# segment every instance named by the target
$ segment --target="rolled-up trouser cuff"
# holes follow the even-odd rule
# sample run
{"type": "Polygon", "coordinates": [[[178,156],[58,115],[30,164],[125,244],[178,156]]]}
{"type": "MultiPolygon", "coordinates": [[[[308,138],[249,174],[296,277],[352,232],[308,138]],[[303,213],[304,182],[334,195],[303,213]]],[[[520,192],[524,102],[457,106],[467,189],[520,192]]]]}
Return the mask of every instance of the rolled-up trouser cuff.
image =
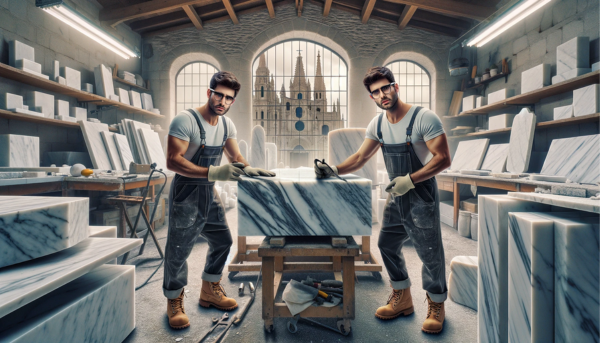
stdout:
{"type": "Polygon", "coordinates": [[[446,292],[442,294],[435,294],[428,292],[427,293],[432,301],[438,303],[444,302],[447,298],[447,292],[446,292]]]}
{"type": "Polygon", "coordinates": [[[181,288],[177,290],[167,290],[163,288],[163,292],[165,296],[169,299],[174,299],[179,297],[180,296],[183,289],[184,288],[181,288]]]}
{"type": "Polygon", "coordinates": [[[405,280],[399,281],[394,281],[390,280],[391,285],[394,290],[399,290],[409,288],[411,285],[410,277],[405,280]]]}
{"type": "Polygon", "coordinates": [[[222,276],[222,274],[209,274],[203,271],[201,279],[206,281],[213,282],[218,282],[221,280],[222,276]]]}

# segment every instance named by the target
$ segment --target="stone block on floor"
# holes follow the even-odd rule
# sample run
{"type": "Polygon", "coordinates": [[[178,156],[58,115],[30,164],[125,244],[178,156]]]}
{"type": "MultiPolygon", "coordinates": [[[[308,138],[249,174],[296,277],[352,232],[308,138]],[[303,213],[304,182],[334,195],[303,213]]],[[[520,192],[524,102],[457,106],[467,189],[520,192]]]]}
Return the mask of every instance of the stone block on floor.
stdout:
{"type": "Polygon", "coordinates": [[[451,271],[448,282],[448,294],[450,299],[454,302],[468,307],[477,311],[477,281],[478,265],[477,256],[457,256],[452,259],[450,266],[451,271]]]}

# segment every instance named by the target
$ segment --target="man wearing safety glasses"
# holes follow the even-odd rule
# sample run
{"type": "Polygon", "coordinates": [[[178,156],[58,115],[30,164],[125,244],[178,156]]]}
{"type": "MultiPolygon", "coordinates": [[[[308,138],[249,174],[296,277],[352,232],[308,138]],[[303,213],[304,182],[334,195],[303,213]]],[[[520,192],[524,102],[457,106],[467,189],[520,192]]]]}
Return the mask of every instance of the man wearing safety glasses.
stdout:
{"type": "Polygon", "coordinates": [[[432,110],[405,103],[398,96],[399,87],[395,82],[392,72],[386,67],[374,67],[368,70],[363,82],[377,106],[385,111],[371,121],[366,130],[366,138],[359,150],[338,166],[317,165],[314,170],[319,178],[331,177],[335,174],[346,174],[360,169],[381,147],[390,181],[386,188],[388,194],[378,244],[393,290],[386,305],[377,309],[375,316],[381,319],[392,319],[402,315],[412,314],[414,310],[410,289],[411,285],[401,247],[410,238],[422,263],[422,282],[428,304],[428,312],[422,330],[427,333],[438,333],[442,331],[445,316],[444,303],[447,297],[447,288],[445,274],[445,260],[441,234],[437,185],[434,176],[450,166],[451,162],[447,141],[440,119],[432,110]]]}
{"type": "Polygon", "coordinates": [[[220,281],[225,263],[232,243],[232,239],[225,216],[224,206],[214,188],[215,181],[241,181],[240,175],[257,176],[275,176],[275,174],[266,170],[251,167],[241,154],[236,139],[236,128],[230,118],[224,116],[232,105],[241,86],[236,77],[230,72],[218,72],[212,76],[207,94],[208,102],[199,107],[182,111],[173,120],[170,125],[168,140],[167,168],[177,173],[172,182],[169,200],[169,225],[165,256],[163,288],[164,295],[168,298],[167,311],[170,327],[180,329],[190,326],[189,319],[185,312],[183,302],[184,288],[187,284],[187,260],[193,248],[196,238],[200,235],[206,239],[209,246],[202,278],[201,292],[199,302],[202,307],[213,306],[222,310],[232,310],[238,307],[236,300],[227,297],[220,281]],[[221,159],[224,152],[230,164],[221,165],[221,159]]]}

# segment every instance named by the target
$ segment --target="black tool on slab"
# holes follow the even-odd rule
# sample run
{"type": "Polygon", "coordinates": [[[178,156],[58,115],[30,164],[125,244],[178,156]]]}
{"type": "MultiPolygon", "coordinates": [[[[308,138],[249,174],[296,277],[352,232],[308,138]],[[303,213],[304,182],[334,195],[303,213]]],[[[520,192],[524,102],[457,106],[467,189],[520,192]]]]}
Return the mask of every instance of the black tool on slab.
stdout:
{"type": "Polygon", "coordinates": [[[318,163],[320,163],[326,165],[332,172],[337,178],[346,182],[348,182],[346,179],[342,178],[332,169],[330,165],[325,162],[325,159],[321,160],[317,159],[315,159],[314,162],[316,168],[318,168],[318,163]]]}

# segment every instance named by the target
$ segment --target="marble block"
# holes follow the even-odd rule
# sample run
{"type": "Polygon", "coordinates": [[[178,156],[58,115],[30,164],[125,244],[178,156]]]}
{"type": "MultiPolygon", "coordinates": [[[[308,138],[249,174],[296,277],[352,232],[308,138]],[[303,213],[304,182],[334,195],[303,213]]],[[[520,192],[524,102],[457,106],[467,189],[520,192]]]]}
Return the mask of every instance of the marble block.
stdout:
{"type": "Polygon", "coordinates": [[[56,80],[56,82],[60,83],[59,84],[67,86],[66,85],[66,79],[64,77],[60,76],[58,76],[56,80]]]}
{"type": "Polygon", "coordinates": [[[266,143],[265,146],[267,154],[267,170],[276,169],[277,167],[277,157],[278,153],[277,151],[277,147],[275,143],[266,143]]]}
{"type": "Polygon", "coordinates": [[[22,178],[23,176],[23,172],[0,172],[0,179],[5,179],[22,178]]]}
{"type": "Polygon", "coordinates": [[[473,95],[465,97],[462,100],[462,112],[465,112],[474,109],[476,105],[476,95],[473,95]]]}
{"type": "Polygon", "coordinates": [[[64,66],[66,67],[60,67],[61,76],[63,76],[66,80],[66,85],[70,87],[74,88],[78,90],[81,90],[81,73],[78,71],[74,69],[64,66]]]}
{"type": "Polygon", "coordinates": [[[0,167],[39,167],[40,163],[39,160],[40,156],[39,149],[39,137],[26,136],[10,134],[0,135],[0,167]]]}
{"type": "Polygon", "coordinates": [[[501,101],[502,101],[513,96],[514,94],[514,90],[512,89],[506,89],[506,88],[488,94],[488,105],[491,104],[501,101]]]}
{"type": "Polygon", "coordinates": [[[515,198],[531,201],[554,206],[567,208],[600,214],[600,200],[592,200],[588,198],[584,198],[560,195],[523,192],[508,192],[508,196],[515,198]]]}
{"type": "Polygon", "coordinates": [[[78,122],[80,120],[84,121],[87,121],[87,108],[71,107],[70,116],[76,118],[78,122]]]}
{"type": "Polygon", "coordinates": [[[78,122],[82,130],[85,142],[93,164],[94,169],[111,170],[112,168],[111,162],[103,141],[101,134],[102,131],[109,131],[107,124],[101,123],[96,123],[80,120],[78,122]]]}
{"type": "Polygon", "coordinates": [[[550,206],[542,204],[521,200],[505,195],[479,195],[478,211],[479,209],[478,224],[479,228],[478,247],[478,342],[508,342],[508,212],[550,212],[550,206]]]}
{"type": "Polygon", "coordinates": [[[116,145],[120,160],[124,170],[129,170],[129,166],[131,162],[134,162],[133,156],[128,142],[126,136],[119,134],[115,133],[113,137],[116,145]]]}
{"type": "Polygon", "coordinates": [[[54,112],[55,106],[54,96],[52,95],[36,91],[28,92],[27,101],[27,105],[31,108],[38,109],[36,108],[40,107],[42,112],[46,118],[50,118],[53,119],[55,114],[54,112]]]}
{"type": "Polygon", "coordinates": [[[250,158],[249,163],[252,167],[265,169],[267,166],[266,156],[265,137],[265,132],[263,127],[258,125],[253,127],[252,131],[251,150],[251,154],[250,158]]]}
{"type": "Polygon", "coordinates": [[[122,89],[123,88],[118,88],[119,97],[120,101],[121,102],[128,105],[131,105],[129,98],[129,94],[128,90],[122,89]]]}
{"type": "Polygon", "coordinates": [[[593,63],[591,67],[591,71],[593,72],[594,71],[600,70],[600,62],[595,62],[597,63],[593,63]]]}
{"type": "Polygon", "coordinates": [[[110,94],[108,98],[111,100],[118,102],[120,102],[120,98],[119,95],[114,94],[110,94]]]}
{"type": "Polygon", "coordinates": [[[53,63],[53,67],[52,80],[58,82],[58,77],[60,77],[60,63],[58,60],[54,60],[53,63]]]}
{"type": "Polygon", "coordinates": [[[245,159],[248,161],[249,160],[248,149],[248,144],[244,140],[240,140],[238,144],[240,152],[244,158],[245,159]]]}
{"type": "Polygon", "coordinates": [[[454,155],[450,169],[453,170],[479,170],[481,165],[489,144],[489,138],[482,139],[468,140],[459,142],[457,149],[454,155]]]}
{"type": "Polygon", "coordinates": [[[95,86],[98,95],[108,98],[110,97],[108,96],[114,94],[114,86],[113,82],[112,73],[107,67],[102,64],[98,65],[100,66],[94,68],[95,86]]]}
{"type": "Polygon", "coordinates": [[[136,92],[137,91],[130,90],[129,93],[129,95],[131,106],[142,109],[142,102],[141,98],[140,93],[136,92]]]}
{"type": "Polygon", "coordinates": [[[41,64],[35,62],[31,60],[25,59],[18,59],[20,60],[16,60],[16,62],[15,66],[17,69],[26,70],[30,70],[35,72],[39,74],[43,73],[42,72],[41,64]]]}
{"type": "Polygon", "coordinates": [[[150,129],[139,129],[139,131],[143,141],[146,154],[148,157],[150,163],[156,163],[158,168],[165,170],[167,166],[165,154],[161,144],[160,138],[157,132],[150,129]]]}
{"type": "Polygon", "coordinates": [[[16,61],[25,59],[31,61],[35,61],[35,52],[34,48],[21,42],[17,40],[13,40],[8,43],[8,53],[9,65],[16,68],[16,61]]]}
{"type": "Polygon", "coordinates": [[[153,103],[152,96],[151,94],[143,93],[141,95],[142,104],[142,108],[148,110],[154,109],[153,108],[153,103]]]}
{"type": "Polygon", "coordinates": [[[22,109],[23,107],[23,97],[19,95],[9,93],[5,93],[0,99],[0,108],[6,110],[10,111],[14,111],[16,109],[22,109]]]}
{"type": "Polygon", "coordinates": [[[481,170],[488,170],[494,173],[503,173],[506,169],[506,163],[508,155],[509,144],[494,144],[489,146],[482,164],[481,166],[481,170]]]}
{"type": "Polygon", "coordinates": [[[76,123],[77,121],[77,119],[69,116],[55,115],[54,119],[65,121],[76,123]]]}
{"type": "Polygon", "coordinates": [[[94,92],[94,87],[93,85],[88,83],[84,83],[82,86],[82,90],[93,94],[94,92]]]}
{"type": "Polygon", "coordinates": [[[69,106],[69,101],[59,100],[58,99],[54,102],[56,103],[55,112],[55,116],[64,116],[68,117],[70,113],[69,106]]]}
{"type": "Polygon", "coordinates": [[[470,175],[486,176],[490,175],[490,171],[488,170],[468,170],[464,169],[459,171],[461,174],[470,175]]]}
{"type": "Polygon", "coordinates": [[[276,177],[251,177],[242,176],[242,181],[238,182],[238,224],[240,236],[330,236],[371,235],[372,212],[371,191],[371,181],[355,175],[343,175],[344,181],[336,178],[316,179],[313,168],[304,167],[293,169],[275,169],[276,177]]]}
{"type": "Polygon", "coordinates": [[[131,120],[127,119],[122,119],[122,125],[125,133],[123,134],[125,135],[127,139],[135,162],[138,163],[142,163],[141,157],[139,155],[137,149],[136,141],[135,138],[131,124],[130,125],[131,120]]]}
{"type": "Polygon", "coordinates": [[[490,116],[488,122],[488,129],[490,130],[494,130],[507,128],[512,126],[513,121],[516,114],[499,114],[501,115],[490,116]]]}
{"type": "Polygon", "coordinates": [[[553,342],[554,333],[554,222],[534,213],[509,213],[508,256],[508,306],[509,316],[508,329],[510,342],[553,342]]]}
{"type": "Polygon", "coordinates": [[[451,300],[457,303],[468,307],[477,311],[477,277],[478,265],[477,256],[457,256],[452,259],[450,266],[451,271],[448,282],[448,294],[451,300]]]}
{"type": "Polygon", "coordinates": [[[51,197],[23,196],[0,196],[0,242],[0,268],[30,260],[72,247],[89,236],[88,222],[89,218],[89,198],[51,197]]]}
{"type": "MultiPolygon", "coordinates": [[[[366,128],[347,128],[330,131],[328,135],[328,146],[329,146],[327,163],[333,166],[341,163],[354,153],[358,151],[365,139],[366,133],[366,128]]],[[[370,180],[375,184],[377,183],[377,162],[376,158],[372,158],[360,169],[353,172],[354,175],[361,176],[370,180]]]]}
{"type": "Polygon", "coordinates": [[[528,110],[527,108],[523,108],[518,115],[514,118],[510,136],[509,149],[506,168],[508,172],[515,173],[523,173],[528,170],[533,142],[536,123],[536,115],[528,110]]]}
{"type": "Polygon", "coordinates": [[[569,106],[555,107],[553,113],[553,118],[554,120],[567,119],[573,117],[573,105],[567,105],[569,106]]]}
{"type": "Polygon", "coordinates": [[[17,343],[42,342],[121,342],[135,329],[135,266],[111,266],[107,265],[99,267],[75,280],[24,306],[5,317],[0,325],[0,335],[4,341],[17,343]]]}
{"type": "Polygon", "coordinates": [[[476,103],[475,107],[478,108],[487,105],[487,98],[482,96],[477,96],[476,99],[476,103]]]}
{"type": "Polygon", "coordinates": [[[25,68],[21,68],[22,71],[32,74],[36,76],[44,79],[49,80],[49,76],[39,73],[36,72],[36,71],[25,68]]]}
{"type": "Polygon", "coordinates": [[[589,37],[576,37],[562,44],[557,46],[557,75],[565,73],[573,69],[580,68],[590,68],[589,53],[589,37]]]}
{"type": "Polygon", "coordinates": [[[567,180],[567,178],[562,176],[554,176],[538,174],[530,174],[530,178],[531,180],[542,181],[554,182],[565,183],[567,180]]]}
{"type": "Polygon", "coordinates": [[[114,137],[115,133],[107,131],[101,131],[100,133],[101,135],[112,166],[112,170],[122,170],[129,169],[123,167],[115,141],[114,137]]]}
{"type": "Polygon", "coordinates": [[[574,115],[575,117],[593,114],[600,112],[600,103],[599,84],[593,84],[588,86],[574,90],[573,93],[573,101],[574,115]]]}
{"type": "Polygon", "coordinates": [[[478,228],[478,213],[471,213],[471,229],[470,231],[471,239],[477,241],[478,239],[479,234],[478,233],[479,229],[478,228]]]}
{"type": "Polygon", "coordinates": [[[551,64],[541,64],[536,66],[521,73],[521,95],[535,90],[540,89],[551,84],[551,64]]]}
{"type": "Polygon", "coordinates": [[[600,179],[600,149],[597,148],[600,146],[600,135],[590,135],[570,138],[558,139],[554,139],[551,144],[547,155],[541,170],[540,174],[555,176],[563,176],[574,182],[581,183],[596,184],[600,179]]]}
{"type": "Polygon", "coordinates": [[[149,124],[144,123],[136,121],[130,121],[128,122],[133,137],[135,141],[135,147],[142,163],[149,164],[150,160],[147,155],[140,129],[145,129],[152,130],[149,124]]]}
{"type": "Polygon", "coordinates": [[[576,68],[561,74],[556,75],[552,77],[552,84],[556,84],[588,73],[592,71],[592,69],[590,68],[576,68]]]}

